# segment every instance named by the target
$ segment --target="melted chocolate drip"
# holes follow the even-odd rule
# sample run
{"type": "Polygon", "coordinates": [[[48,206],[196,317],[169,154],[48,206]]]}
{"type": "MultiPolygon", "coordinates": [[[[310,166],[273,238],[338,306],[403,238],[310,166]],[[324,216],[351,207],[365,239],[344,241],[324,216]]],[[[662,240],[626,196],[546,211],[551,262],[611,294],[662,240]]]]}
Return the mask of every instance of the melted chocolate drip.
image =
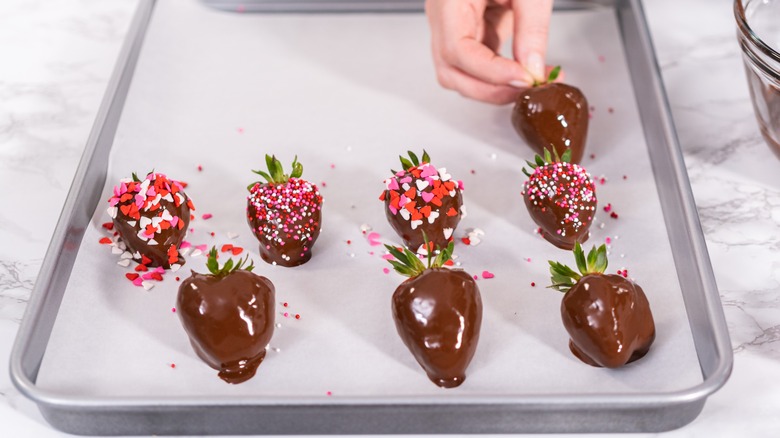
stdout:
{"type": "Polygon", "coordinates": [[[589,109],[587,100],[578,88],[563,83],[551,83],[530,88],[520,94],[517,99],[512,114],[512,124],[518,133],[537,154],[543,154],[544,149],[553,146],[560,156],[569,148],[571,152],[571,163],[579,163],[583,156],[586,142],[589,119],[589,109]]]}
{"type": "Polygon", "coordinates": [[[449,388],[460,386],[466,378],[465,371],[472,359],[478,343],[482,316],[482,305],[479,290],[472,277],[463,271],[443,268],[433,268],[425,271],[420,275],[404,282],[396,290],[392,299],[393,314],[397,330],[404,343],[427,374],[430,380],[440,387],[449,388]]]}
{"type": "Polygon", "coordinates": [[[257,368],[265,357],[266,349],[274,331],[274,318],[275,288],[269,279],[244,270],[237,270],[222,278],[193,272],[180,286],[177,301],[177,312],[197,355],[212,368],[219,370],[219,377],[229,383],[241,383],[254,376],[257,368]]]}
{"type": "Polygon", "coordinates": [[[574,355],[586,363],[594,366],[616,368],[639,359],[646,355],[655,338],[655,325],[648,301],[640,286],[618,275],[591,274],[583,277],[564,297],[561,306],[561,312],[564,325],[570,336],[570,349],[574,355]]]}
{"type": "MultiPolygon", "coordinates": [[[[429,241],[439,248],[445,248],[448,244],[452,235],[446,237],[444,230],[448,228],[454,230],[457,226],[462,216],[460,208],[463,204],[461,190],[456,189],[457,193],[454,197],[446,196],[441,199],[442,206],[437,210],[441,212],[436,220],[432,224],[425,220],[416,229],[412,229],[411,221],[405,219],[399,214],[393,214],[388,207],[390,203],[390,198],[385,198],[385,211],[387,219],[391,226],[403,240],[405,245],[413,251],[416,251],[420,246],[424,244],[423,232],[429,241]],[[452,208],[457,214],[449,216],[445,213],[452,208]]],[[[415,202],[418,209],[423,208],[425,204],[422,196],[418,196],[415,202]]]]}

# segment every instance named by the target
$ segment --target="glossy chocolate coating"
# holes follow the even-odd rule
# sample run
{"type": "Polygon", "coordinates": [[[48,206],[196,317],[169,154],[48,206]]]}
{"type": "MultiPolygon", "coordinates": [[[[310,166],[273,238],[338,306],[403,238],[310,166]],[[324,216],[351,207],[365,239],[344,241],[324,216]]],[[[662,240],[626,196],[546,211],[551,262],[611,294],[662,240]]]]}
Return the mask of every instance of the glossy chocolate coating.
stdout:
{"type": "Polygon", "coordinates": [[[572,250],[576,242],[583,243],[589,238],[589,229],[592,222],[597,204],[597,199],[595,193],[595,186],[589,176],[584,172],[573,172],[569,171],[576,166],[565,163],[556,163],[560,171],[548,172],[542,168],[538,168],[524,187],[523,194],[525,204],[531,217],[540,228],[542,236],[557,247],[568,250],[572,250]]]}
{"type": "Polygon", "coordinates": [[[219,377],[229,383],[241,383],[254,376],[257,368],[265,357],[266,349],[274,331],[274,318],[275,288],[269,279],[244,270],[237,270],[220,279],[216,276],[194,273],[180,284],[177,301],[177,312],[197,355],[212,368],[219,370],[219,377]]]}
{"type": "Polygon", "coordinates": [[[310,260],[312,255],[312,247],[320,234],[321,222],[321,209],[322,199],[316,187],[304,180],[291,178],[284,188],[278,184],[263,184],[254,188],[247,201],[247,222],[260,243],[259,250],[262,259],[268,263],[288,267],[298,266],[310,260]],[[279,194],[278,189],[287,192],[279,194]]]}
{"type": "Polygon", "coordinates": [[[573,354],[584,362],[594,366],[616,368],[641,358],[646,355],[655,338],[655,325],[648,301],[640,286],[621,276],[610,274],[590,274],[585,276],[564,296],[561,306],[561,312],[564,325],[570,336],[570,348],[573,354]]]}
{"type": "Polygon", "coordinates": [[[551,144],[561,157],[568,148],[572,151],[571,156],[571,163],[579,163],[584,153],[586,143],[589,119],[589,109],[587,100],[583,94],[578,88],[562,83],[551,83],[527,89],[518,96],[511,117],[512,124],[518,133],[536,153],[542,155],[545,148],[550,149],[551,144]]]}
{"type": "MultiPolygon", "coordinates": [[[[439,248],[444,248],[448,245],[451,235],[448,238],[444,233],[445,228],[455,229],[460,221],[462,216],[460,208],[463,204],[461,191],[456,189],[458,193],[453,197],[445,197],[441,199],[442,205],[438,211],[447,212],[451,208],[455,210],[458,214],[451,216],[442,213],[432,224],[425,220],[416,229],[412,229],[411,221],[405,220],[399,215],[395,215],[387,208],[391,199],[385,199],[385,211],[387,219],[391,226],[403,240],[405,245],[413,251],[415,251],[424,243],[423,232],[429,241],[439,248]]],[[[422,208],[424,205],[422,196],[418,196],[415,202],[418,208],[422,208]]]]}
{"type": "Polygon", "coordinates": [[[440,387],[449,388],[459,386],[466,378],[465,371],[472,359],[478,344],[482,317],[482,305],[479,290],[472,277],[463,271],[443,268],[434,268],[404,282],[396,290],[392,299],[393,314],[397,330],[404,343],[427,374],[430,380],[440,387]]]}

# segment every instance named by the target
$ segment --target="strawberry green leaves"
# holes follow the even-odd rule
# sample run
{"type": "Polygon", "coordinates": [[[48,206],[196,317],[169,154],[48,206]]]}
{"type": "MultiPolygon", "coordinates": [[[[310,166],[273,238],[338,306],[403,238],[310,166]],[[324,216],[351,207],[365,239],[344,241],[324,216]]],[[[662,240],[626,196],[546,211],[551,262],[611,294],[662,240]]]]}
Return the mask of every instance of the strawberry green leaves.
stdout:
{"type": "Polygon", "coordinates": [[[542,86],[543,85],[554,82],[558,77],[560,75],[561,67],[562,66],[557,66],[552,69],[548,75],[547,80],[542,82],[535,80],[534,81],[532,85],[534,87],[542,86]]]}
{"type": "MultiPolygon", "coordinates": [[[[534,162],[526,161],[529,167],[533,170],[539,167],[543,167],[549,164],[558,162],[565,163],[571,163],[571,157],[572,153],[571,149],[567,149],[561,156],[554,147],[552,154],[549,149],[545,148],[544,150],[543,157],[539,155],[535,155],[534,162]]],[[[532,173],[528,171],[524,166],[522,171],[526,176],[530,177],[532,173]]]]}
{"type": "MultiPolygon", "coordinates": [[[[268,172],[260,170],[253,170],[253,173],[260,175],[270,184],[282,184],[287,182],[291,178],[301,178],[303,171],[303,165],[297,161],[297,155],[296,155],[292,164],[292,171],[289,175],[284,173],[283,167],[280,161],[274,156],[268,155],[266,154],[265,159],[268,172]]],[[[252,187],[253,187],[260,182],[254,182],[246,188],[251,191],[252,187]]]]}
{"type": "MultiPolygon", "coordinates": [[[[398,248],[391,245],[385,245],[386,250],[397,260],[388,260],[396,272],[407,277],[415,277],[421,274],[427,269],[443,267],[445,263],[451,259],[454,248],[454,242],[450,241],[446,248],[441,249],[435,257],[432,257],[432,251],[428,251],[427,260],[427,267],[415,253],[406,248],[398,248]]],[[[425,248],[429,247],[427,239],[425,237],[425,248]]]]}
{"type": "Polygon", "coordinates": [[[430,163],[430,158],[426,151],[423,149],[422,160],[419,159],[412,151],[408,151],[408,158],[403,156],[399,156],[399,158],[404,170],[407,171],[413,167],[418,166],[423,163],[430,163]]]}
{"type": "Polygon", "coordinates": [[[217,277],[224,277],[237,270],[242,269],[250,272],[254,269],[253,261],[249,259],[248,255],[244,258],[239,260],[238,262],[234,262],[233,259],[229,259],[222,267],[219,266],[218,257],[218,253],[216,247],[212,247],[209,252],[206,264],[209,271],[212,274],[217,277]],[[248,265],[244,266],[248,260],[248,265]]]}
{"type": "Polygon", "coordinates": [[[569,291],[576,283],[583,276],[591,274],[604,274],[608,265],[606,245],[602,245],[598,247],[594,246],[586,256],[579,242],[577,242],[573,250],[575,261],[580,274],[565,265],[555,261],[549,261],[552,285],[549,287],[565,293],[569,291]]]}

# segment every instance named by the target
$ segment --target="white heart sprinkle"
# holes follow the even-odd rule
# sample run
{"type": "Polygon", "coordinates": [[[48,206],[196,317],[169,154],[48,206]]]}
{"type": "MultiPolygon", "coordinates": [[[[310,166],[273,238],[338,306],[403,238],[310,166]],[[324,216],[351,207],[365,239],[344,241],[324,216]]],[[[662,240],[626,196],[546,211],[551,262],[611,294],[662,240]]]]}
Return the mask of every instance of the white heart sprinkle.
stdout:
{"type": "Polygon", "coordinates": [[[128,221],[127,224],[132,227],[135,227],[137,223],[137,221],[128,221]]]}
{"type": "Polygon", "coordinates": [[[115,246],[114,245],[111,249],[112,254],[122,254],[124,251],[121,249],[115,246]]]}
{"type": "Polygon", "coordinates": [[[434,211],[429,214],[428,219],[429,224],[433,224],[435,220],[439,217],[439,213],[434,211]]]}
{"type": "Polygon", "coordinates": [[[445,228],[444,227],[443,232],[445,239],[449,239],[451,237],[454,230],[453,228],[445,228]]]}
{"type": "Polygon", "coordinates": [[[418,226],[422,225],[423,221],[421,220],[412,220],[411,222],[411,226],[412,230],[415,230],[418,226]]]}
{"type": "Polygon", "coordinates": [[[117,262],[117,264],[120,266],[124,267],[128,267],[130,263],[130,260],[128,259],[122,259],[117,262]]]}
{"type": "Polygon", "coordinates": [[[179,264],[173,264],[170,266],[170,270],[173,272],[177,272],[181,267],[181,265],[179,264]]]}
{"type": "Polygon", "coordinates": [[[142,286],[147,292],[155,286],[153,282],[149,281],[142,281],[142,286]]]}
{"type": "Polygon", "coordinates": [[[370,225],[366,224],[362,224],[360,227],[360,230],[363,232],[367,232],[372,230],[372,228],[370,225]]]}
{"type": "Polygon", "coordinates": [[[189,248],[179,249],[180,255],[185,256],[190,252],[191,248],[187,247],[189,248]]]}
{"type": "Polygon", "coordinates": [[[150,239],[147,243],[149,246],[156,245],[159,243],[154,239],[150,239]]]}
{"type": "Polygon", "coordinates": [[[133,256],[130,252],[126,251],[120,256],[120,259],[132,259],[133,257],[133,256]]]}
{"type": "Polygon", "coordinates": [[[117,245],[120,249],[125,250],[126,250],[126,245],[123,240],[119,240],[117,243],[117,245]]]}
{"type": "Polygon", "coordinates": [[[191,256],[194,257],[200,256],[202,253],[202,251],[198,249],[196,249],[192,252],[191,256]]]}
{"type": "Polygon", "coordinates": [[[146,228],[146,226],[152,223],[152,219],[148,218],[149,217],[142,216],[140,219],[140,228],[146,228]]]}
{"type": "Polygon", "coordinates": [[[229,232],[228,231],[227,236],[230,239],[234,239],[238,237],[239,235],[236,233],[229,232]]]}
{"type": "Polygon", "coordinates": [[[445,182],[450,180],[451,179],[451,175],[446,172],[446,168],[440,168],[438,170],[441,180],[441,181],[445,182]]]}
{"type": "Polygon", "coordinates": [[[404,191],[408,191],[409,190],[411,186],[407,183],[404,183],[402,186],[402,187],[404,191]]]}
{"type": "Polygon", "coordinates": [[[416,185],[418,190],[421,191],[428,187],[429,185],[428,181],[420,179],[417,179],[415,182],[416,185]]]}
{"type": "Polygon", "coordinates": [[[116,218],[118,210],[118,208],[116,207],[109,207],[107,210],[108,213],[111,218],[116,218]]]}
{"type": "Polygon", "coordinates": [[[410,212],[404,208],[399,211],[399,212],[401,216],[404,220],[409,220],[410,218],[410,212]]]}

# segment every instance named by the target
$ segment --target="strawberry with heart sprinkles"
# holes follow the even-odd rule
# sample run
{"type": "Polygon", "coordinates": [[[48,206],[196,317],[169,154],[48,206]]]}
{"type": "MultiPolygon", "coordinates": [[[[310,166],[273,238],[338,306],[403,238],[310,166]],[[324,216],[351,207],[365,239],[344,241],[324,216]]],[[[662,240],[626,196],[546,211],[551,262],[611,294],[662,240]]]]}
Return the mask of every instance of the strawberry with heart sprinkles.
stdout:
{"type": "Polygon", "coordinates": [[[170,179],[162,173],[150,172],[142,181],[134,172],[131,178],[122,179],[114,188],[112,197],[108,200],[109,206],[107,211],[113,222],[114,227],[134,260],[139,263],[148,260],[144,265],[149,267],[178,268],[186,262],[178,250],[186,234],[191,216],[191,212],[195,209],[191,200],[184,191],[183,183],[170,179]]]}

